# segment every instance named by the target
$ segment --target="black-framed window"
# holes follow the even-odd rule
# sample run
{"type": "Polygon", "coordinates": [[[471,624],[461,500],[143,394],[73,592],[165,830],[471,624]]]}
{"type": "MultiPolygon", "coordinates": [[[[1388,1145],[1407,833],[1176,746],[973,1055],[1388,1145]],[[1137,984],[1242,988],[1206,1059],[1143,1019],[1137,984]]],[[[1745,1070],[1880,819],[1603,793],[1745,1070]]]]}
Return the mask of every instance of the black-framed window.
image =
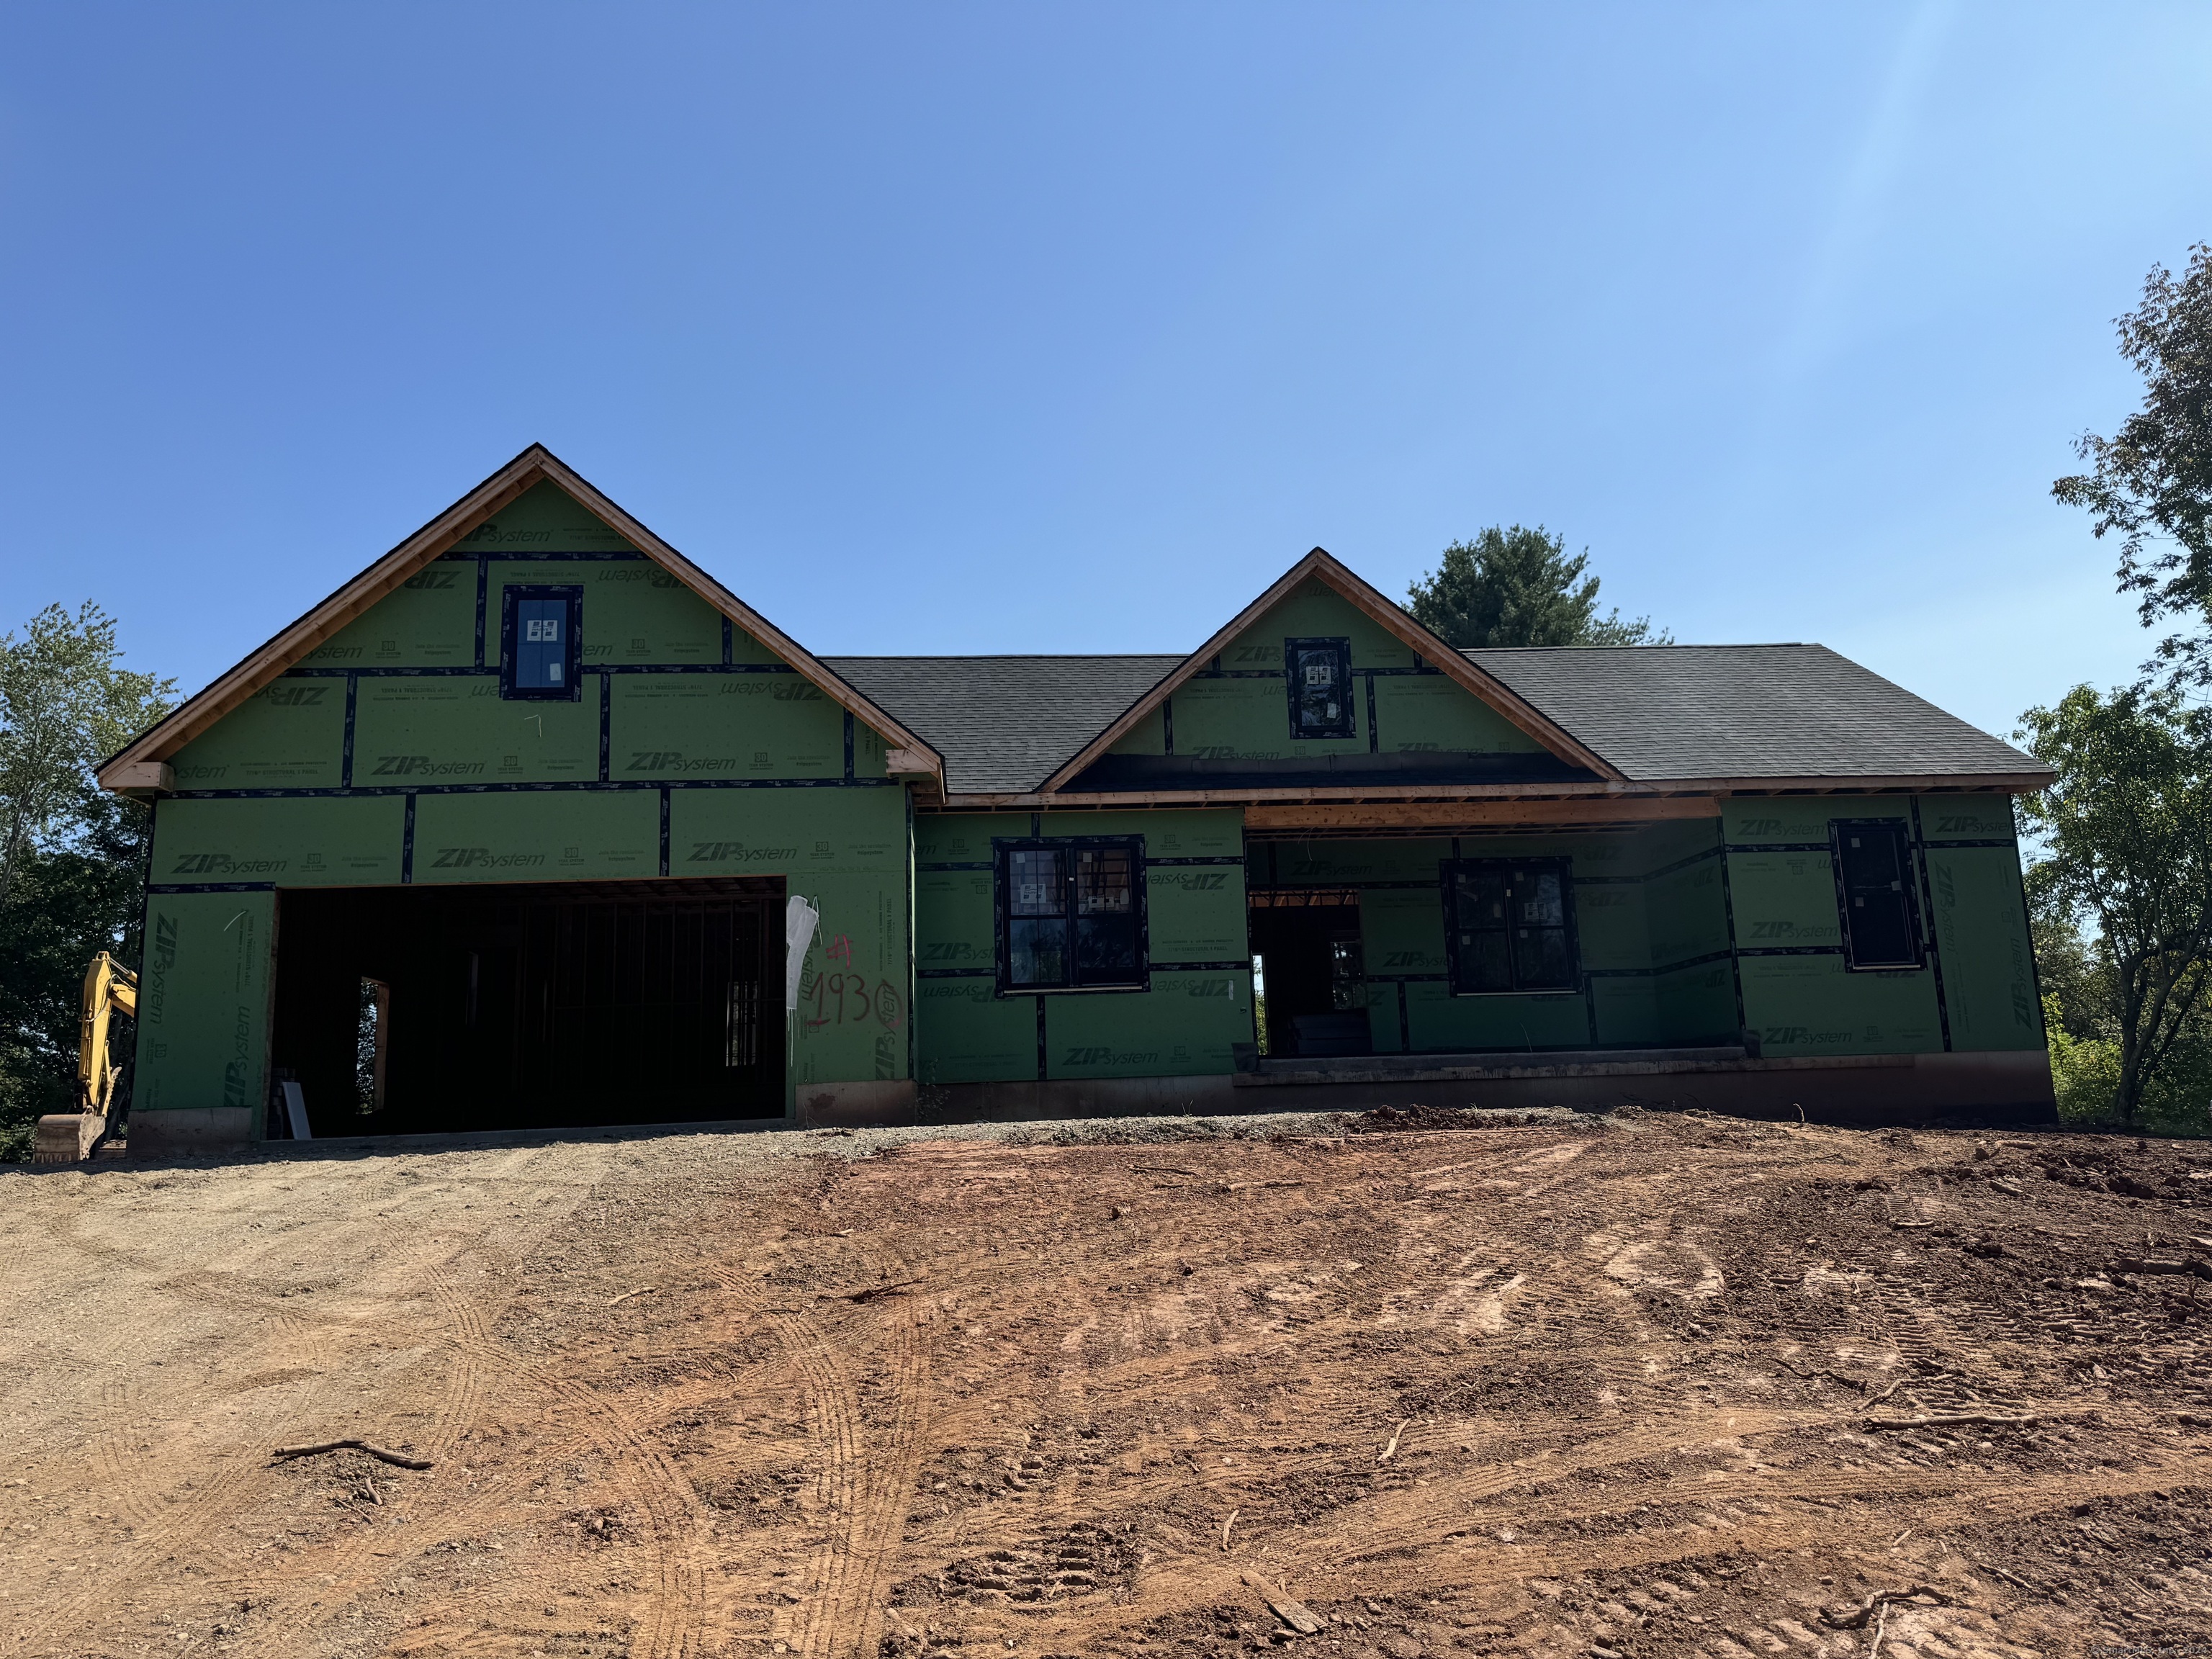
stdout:
{"type": "Polygon", "coordinates": [[[994,840],[998,922],[998,978],[1001,993],[1107,988],[1143,988],[1149,984],[1142,837],[1067,837],[1048,840],[994,840]]]}
{"type": "Polygon", "coordinates": [[[1909,839],[1901,820],[1832,820],[1832,851],[1847,969],[1856,970],[1917,969],[1923,965],[1909,839]]]}
{"type": "Polygon", "coordinates": [[[1563,860],[1480,860],[1447,862],[1443,867],[1450,989],[1453,995],[1579,990],[1581,983],[1571,902],[1571,863],[1563,860]]]}
{"type": "Polygon", "coordinates": [[[501,694],[505,698],[576,700],[580,697],[582,588],[575,586],[514,586],[504,588],[501,635],[501,694]]]}
{"type": "Polygon", "coordinates": [[[1291,735],[1295,738],[1350,738],[1355,735],[1349,638],[1293,638],[1285,640],[1285,667],[1291,735]]]}

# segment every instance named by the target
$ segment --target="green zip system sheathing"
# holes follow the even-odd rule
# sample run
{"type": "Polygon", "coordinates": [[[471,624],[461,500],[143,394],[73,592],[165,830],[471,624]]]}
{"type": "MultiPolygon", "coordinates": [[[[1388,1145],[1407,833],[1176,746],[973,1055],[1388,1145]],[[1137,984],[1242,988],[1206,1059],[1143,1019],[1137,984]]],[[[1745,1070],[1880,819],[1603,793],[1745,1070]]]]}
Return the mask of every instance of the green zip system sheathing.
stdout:
{"type": "Polygon", "coordinates": [[[918,1077],[925,1084],[1219,1074],[1233,1070],[1232,1045],[1253,1041],[1240,811],[1167,811],[927,815],[915,820],[918,1077]],[[995,985],[994,842],[1042,836],[1137,836],[1143,842],[1150,972],[1148,990],[999,995],[995,985]]]}
{"type": "Polygon", "coordinates": [[[2039,1049],[2044,1043],[2008,797],[1826,797],[1732,799],[1722,814],[1746,1026],[1769,1056],[2039,1049]],[[1832,848],[1832,824],[1840,820],[1887,820],[1906,836],[1926,963],[1918,969],[1854,972],[1844,964],[1832,848]]]}
{"type": "Polygon", "coordinates": [[[274,895],[268,891],[154,895],[147,906],[147,945],[141,985],[133,1111],[252,1112],[264,1100],[274,895]]]}
{"type": "MultiPolygon", "coordinates": [[[[1307,908],[1329,946],[1357,927],[1370,1044],[1378,1053],[1548,1052],[1742,1045],[1767,1058],[2036,1050],[2044,1042],[2008,795],[1726,796],[1717,816],[1619,826],[1245,842],[1242,807],[924,812],[888,769],[886,741],[676,575],[548,482],[501,509],[170,757],[175,791],[155,805],[136,1110],[255,1133],[269,1101],[271,1010],[307,957],[286,956],[284,889],[655,883],[715,878],[669,894],[735,893],[759,915],[793,895],[819,909],[782,1044],[787,1105],[895,1101],[905,1086],[1224,1076],[1255,1035],[1249,904],[1307,908]],[[1133,836],[1142,842],[1145,989],[1000,994],[994,843],[1042,836],[1133,836]],[[1580,982],[1566,992],[1452,996],[1446,952],[1444,865],[1471,859],[1565,860],[1580,982]],[[1847,967],[1831,848],[1839,820],[1883,819],[1903,832],[1922,966],[1863,973],[1847,967]],[[574,695],[520,699],[500,695],[508,590],[565,590],[580,606],[574,695]]],[[[1077,790],[1279,789],[1325,778],[1450,789],[1468,781],[1592,783],[1317,578],[1273,605],[1091,767],[1077,790]],[[1285,642],[1295,639],[1328,661],[1341,641],[1346,737],[1293,737],[1285,642]]],[[[301,898],[292,915],[303,929],[340,901],[301,898]]]]}
{"type": "Polygon", "coordinates": [[[1349,890],[1357,895],[1372,1044],[1378,1053],[1677,1046],[1733,1041],[1736,1026],[1717,822],[1689,820],[1628,830],[1263,843],[1253,848],[1252,880],[1256,888],[1349,890]],[[1452,996],[1448,976],[1441,866],[1451,859],[1567,859],[1583,985],[1571,993],[1452,996]]]}
{"type": "Polygon", "coordinates": [[[1373,1044],[1378,1052],[1689,1046],[1732,1042],[1747,1032],[1766,1056],[2033,1049],[2043,1044],[2008,797],[1821,797],[1732,799],[1719,817],[1623,830],[1255,845],[1251,863],[1255,887],[1351,888],[1358,893],[1373,1044]],[[1574,994],[1452,997],[1448,986],[1440,864],[1450,858],[1567,858],[1583,987],[1574,994]],[[1844,959],[1830,836],[1837,820],[1887,819],[1905,833],[1927,963],[1918,969],[1852,971],[1844,959]]]}
{"type": "Polygon", "coordinates": [[[281,887],[445,884],[738,875],[777,877],[821,910],[787,1042],[789,1085],[910,1077],[910,866],[908,794],[885,777],[885,741],[552,485],[542,483],[395,591],[175,756],[178,794],[156,806],[151,875],[149,1012],[139,1060],[137,1110],[260,1110],[266,1098],[267,1018],[281,887]],[[504,587],[514,583],[580,589],[583,670],[575,700],[503,700],[498,675],[504,587]]]}
{"type": "Polygon", "coordinates": [[[1219,665],[1189,679],[1109,751],[1118,756],[1176,756],[1207,760],[1307,760],[1370,753],[1414,756],[1430,753],[1524,755],[1540,751],[1540,745],[1432,666],[1422,665],[1404,642],[1318,582],[1308,584],[1273,607],[1219,654],[1219,665]],[[1353,735],[1344,738],[1294,739],[1288,734],[1285,641],[1294,637],[1344,639],[1349,643],[1353,735]]]}

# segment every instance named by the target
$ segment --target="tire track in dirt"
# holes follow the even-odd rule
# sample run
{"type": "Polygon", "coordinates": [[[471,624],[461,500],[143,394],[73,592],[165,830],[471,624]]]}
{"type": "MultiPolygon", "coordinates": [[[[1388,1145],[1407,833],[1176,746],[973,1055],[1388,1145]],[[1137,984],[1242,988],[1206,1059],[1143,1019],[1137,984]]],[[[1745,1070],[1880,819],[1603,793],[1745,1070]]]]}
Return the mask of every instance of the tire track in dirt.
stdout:
{"type": "MultiPolygon", "coordinates": [[[[529,1376],[490,1337],[477,1299],[459,1289],[450,1271],[453,1257],[472,1248],[443,1231],[410,1235],[419,1241],[411,1258],[383,1263],[385,1273],[425,1287],[454,1328],[425,1333],[419,1323],[375,1310],[303,1313],[296,1304],[237,1285],[246,1270],[187,1269],[159,1279],[135,1253],[72,1230],[66,1244],[151,1280],[148,1287],[185,1302],[254,1316],[307,1350],[290,1356],[328,1377],[343,1368],[332,1337],[372,1335],[442,1349],[453,1360],[438,1395],[445,1406],[470,1414],[442,1437],[447,1450],[472,1422],[486,1367],[529,1376]]],[[[653,1596],[638,1659],[687,1659],[699,1646],[703,1619],[703,1565],[696,1559],[697,1498],[655,1448],[623,1421],[586,1437],[608,1457],[613,1479],[649,1517],[661,1594],[653,1596]],[[635,1470],[641,1461],[651,1472],[642,1480],[635,1470]]],[[[190,1547],[211,1559],[216,1534],[269,1496],[268,1464],[240,1445],[223,1457],[213,1479],[200,1483],[185,1515],[163,1505],[98,1588],[88,1583],[22,1631],[25,1642],[83,1626],[96,1603],[111,1599],[116,1589],[190,1547]]],[[[293,1651],[331,1586],[309,1589],[285,1574],[249,1571],[224,1581],[271,1616],[237,1650],[282,1656],[293,1651]]],[[[619,1409],[581,1385],[540,1376],[532,1378],[543,1390],[582,1408],[588,1419],[619,1419],[619,1409]]],[[[297,1407],[257,1437],[265,1444],[313,1437],[297,1407]]],[[[336,1565],[348,1567],[347,1588],[365,1588],[358,1566],[374,1550],[374,1540],[358,1538],[336,1565]]],[[[416,1402],[416,1395],[404,1391],[386,1401],[387,1417],[416,1402]]],[[[393,1194],[376,1191],[360,1202],[359,1211],[390,1203],[393,1194]]],[[[282,1241],[259,1240],[262,1256],[282,1241]]],[[[313,1191],[287,1209],[320,1197],[313,1191]]]]}
{"type": "MultiPolygon", "coordinates": [[[[885,1301],[886,1328],[871,1334],[886,1341],[883,1394],[888,1419],[873,1428],[863,1421],[860,1397],[842,1356],[848,1343],[833,1338],[813,1316],[769,1301],[754,1288],[757,1283],[726,1270],[712,1273],[716,1285],[747,1316],[775,1330],[786,1362],[797,1374],[819,1453],[814,1479],[814,1502],[834,1522],[813,1552],[798,1624],[778,1632],[805,1659],[853,1654],[872,1659],[881,1635],[884,1587],[899,1548],[923,1455],[920,1431],[928,1405],[928,1329],[938,1316],[936,1297],[898,1295],[885,1301]]],[[[884,1283],[905,1266],[879,1256],[869,1261],[884,1283]]]]}
{"type": "MultiPolygon", "coordinates": [[[[1593,1572],[1661,1569],[1726,1549],[1773,1557],[1803,1549],[1844,1559],[1869,1546],[1869,1529],[1863,1516],[1795,1505],[1784,1512],[1775,1501],[1792,1495],[1769,1491],[1750,1499],[1759,1511],[1719,1500],[1718,1528],[1626,1534],[1571,1542],[1546,1541],[1498,1548],[1486,1528],[1525,1518],[1517,1508],[1469,1516],[1467,1525],[1425,1540],[1402,1535],[1388,1549],[1345,1555],[1337,1536],[1304,1528],[1279,1532],[1271,1540],[1270,1574],[1297,1595],[1341,1601],[1373,1594],[1498,1592],[1533,1578],[1564,1579],[1593,1572]]],[[[1906,1494],[1893,1519],[1934,1527],[2043,1512],[2094,1493],[2130,1494],[2173,1482],[2178,1474],[2212,1479],[2212,1458],[2198,1458],[2190,1468],[2087,1481],[1988,1482],[1940,1493],[1906,1494]]],[[[1236,1559],[1208,1553],[1164,1559],[1144,1576],[1141,1600],[1146,1620],[1251,1601],[1236,1559]]],[[[1038,1639],[1076,1648],[1098,1644],[1127,1625],[1127,1608],[1069,1607],[1059,1619],[1041,1615],[1033,1628],[1038,1639]]],[[[1879,1496],[1883,1524],[1893,1519],[1888,1494],[1879,1496]]],[[[1617,1514],[1620,1505],[1611,1503],[1589,1516],[1617,1514]]],[[[1656,1484],[1644,1499],[1666,1492],[1656,1484]]]]}
{"type": "MultiPolygon", "coordinates": [[[[620,1403],[604,1392],[515,1355],[493,1336],[483,1300],[459,1284],[450,1252],[445,1262],[417,1276],[446,1320],[447,1328],[428,1333],[388,1316],[362,1315],[346,1321],[349,1328],[409,1336],[441,1349],[452,1360],[441,1387],[441,1427],[430,1443],[444,1457],[476,1426],[486,1398],[531,1394],[574,1408],[583,1420],[571,1443],[589,1444],[606,1459],[605,1479],[647,1517],[655,1592],[648,1597],[632,1651],[633,1659],[691,1659],[703,1643],[706,1610],[705,1510],[692,1486],[620,1403]]],[[[315,1601],[295,1588],[281,1630],[264,1630],[253,1650],[282,1659],[311,1623],[315,1601]]],[[[375,1581],[361,1568],[375,1552],[375,1540],[363,1538],[343,1554],[343,1588],[360,1590],[375,1581]]],[[[449,1508],[445,1527],[495,1514],[498,1505],[486,1495],[449,1508]]],[[[403,1394],[386,1407],[389,1416],[414,1401],[403,1394]]]]}
{"type": "MultiPolygon", "coordinates": [[[[173,1465],[174,1458],[123,1460],[106,1437],[92,1460],[95,1474],[113,1470],[126,1481],[142,1519],[96,1581],[88,1577],[71,1593],[30,1614],[16,1635],[25,1645],[71,1636],[88,1627],[98,1607],[125,1599],[127,1588],[155,1574],[165,1559],[192,1550],[210,1556],[215,1535],[261,1499],[266,1487],[265,1466],[234,1433],[231,1443],[197,1457],[188,1498],[173,1487],[151,1491],[149,1477],[173,1465]]],[[[60,1249],[73,1250],[130,1273],[147,1288],[185,1301],[261,1315],[260,1327],[283,1342],[281,1356],[328,1376],[335,1368],[335,1354],[321,1343],[333,1322],[300,1316],[297,1310],[263,1297],[216,1287],[221,1276],[202,1269],[159,1278],[142,1256],[86,1232],[73,1216],[43,1217],[60,1249]]],[[[298,1431],[302,1411],[297,1407],[253,1419],[264,1440],[272,1433],[290,1439],[298,1431]]],[[[125,1383],[125,1396],[143,1402],[147,1394],[125,1383]]]]}

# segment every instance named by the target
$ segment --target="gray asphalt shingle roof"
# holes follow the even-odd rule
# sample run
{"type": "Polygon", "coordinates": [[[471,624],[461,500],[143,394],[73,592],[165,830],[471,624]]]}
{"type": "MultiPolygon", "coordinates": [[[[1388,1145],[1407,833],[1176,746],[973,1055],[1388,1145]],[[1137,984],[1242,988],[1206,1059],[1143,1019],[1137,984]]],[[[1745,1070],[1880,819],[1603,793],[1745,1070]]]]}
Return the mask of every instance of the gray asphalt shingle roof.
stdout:
{"type": "MultiPolygon", "coordinates": [[[[1489,649],[1464,653],[1632,780],[2011,775],[2039,769],[2033,759],[1822,646],[1778,645],[1489,649]]],[[[943,753],[952,793],[1015,793],[1035,787],[1185,659],[1171,653],[1096,656],[830,657],[824,664],[943,753]]]]}
{"type": "Polygon", "coordinates": [[[2034,759],[1821,645],[1765,645],[1480,649],[1463,653],[1634,780],[1784,777],[1885,777],[2020,773],[2040,769],[2034,759]]]}
{"type": "Polygon", "coordinates": [[[1035,787],[1185,659],[1179,654],[1097,656],[824,657],[823,664],[936,748],[946,758],[948,790],[956,793],[1021,792],[1035,787]]]}

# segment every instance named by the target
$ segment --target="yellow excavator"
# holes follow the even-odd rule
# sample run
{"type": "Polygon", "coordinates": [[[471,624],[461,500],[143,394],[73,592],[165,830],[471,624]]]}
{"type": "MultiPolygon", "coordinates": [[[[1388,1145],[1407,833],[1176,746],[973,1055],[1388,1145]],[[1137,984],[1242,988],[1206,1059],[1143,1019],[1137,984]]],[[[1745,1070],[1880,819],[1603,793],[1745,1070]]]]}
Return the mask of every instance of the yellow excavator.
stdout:
{"type": "Polygon", "coordinates": [[[106,1129],[121,1067],[112,1062],[110,1043],[110,1022],[116,1012],[135,1018],[137,1007],[137,975],[102,952],[94,958],[84,981],[81,1020],[76,1109],[73,1113],[44,1115],[37,1121],[33,1163],[72,1163],[86,1159],[106,1129]]]}

